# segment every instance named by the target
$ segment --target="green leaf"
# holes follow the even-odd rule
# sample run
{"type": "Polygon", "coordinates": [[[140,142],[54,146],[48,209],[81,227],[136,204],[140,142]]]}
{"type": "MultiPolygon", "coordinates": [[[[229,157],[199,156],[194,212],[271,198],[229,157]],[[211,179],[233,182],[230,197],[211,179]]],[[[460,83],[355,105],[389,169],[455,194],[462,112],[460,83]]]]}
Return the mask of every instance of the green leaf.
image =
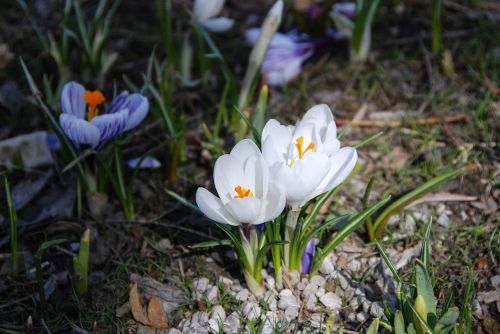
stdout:
{"type": "Polygon", "coordinates": [[[421,262],[417,261],[417,264],[415,268],[415,278],[417,290],[417,294],[422,296],[424,300],[427,313],[427,321],[431,328],[436,324],[437,319],[437,315],[436,306],[437,302],[434,295],[432,283],[427,271],[426,271],[424,266],[421,262]]]}
{"type": "Polygon", "coordinates": [[[448,309],[448,310],[439,320],[437,324],[436,323],[435,331],[441,334],[445,334],[449,332],[457,323],[460,313],[458,308],[456,307],[452,307],[448,309]]]}
{"type": "Polygon", "coordinates": [[[77,278],[75,288],[78,294],[82,295],[86,293],[88,288],[88,273],[89,259],[90,237],[90,229],[86,229],[81,239],[79,252],[78,256],[73,259],[74,266],[74,270],[77,278]]]}
{"type": "Polygon", "coordinates": [[[218,240],[213,240],[201,242],[192,245],[189,247],[195,249],[202,248],[208,248],[222,246],[227,246],[232,244],[232,241],[228,239],[220,239],[218,240]]]}
{"type": "Polygon", "coordinates": [[[376,241],[376,246],[382,258],[388,267],[392,274],[394,279],[396,280],[398,284],[402,284],[403,283],[402,280],[398,274],[396,269],[385,252],[382,247],[378,241],[376,241]]]}
{"type": "Polygon", "coordinates": [[[6,199],[9,216],[10,225],[9,226],[10,240],[12,256],[12,264],[13,272],[16,273],[18,260],[17,253],[18,230],[17,221],[17,214],[12,200],[11,191],[7,176],[4,172],[3,175],[4,190],[6,195],[6,199]]]}
{"type": "MultiPolygon", "coordinates": [[[[411,303],[408,303],[408,305],[411,309],[413,313],[414,317],[420,321],[420,325],[422,325],[422,327],[423,333],[429,334],[433,334],[432,331],[426,321],[420,315],[411,303]]],[[[410,326],[413,326],[413,324],[410,324],[410,326]]],[[[419,334],[423,334],[422,333],[419,332],[419,334]]]]}
{"type": "Polygon", "coordinates": [[[422,262],[426,271],[429,272],[430,270],[430,234],[432,226],[432,217],[430,217],[427,224],[422,244],[421,254],[420,259],[422,262]]]}
{"type": "Polygon", "coordinates": [[[257,264],[258,263],[262,260],[267,252],[274,246],[287,244],[288,242],[283,240],[279,240],[277,241],[273,241],[266,243],[266,245],[262,248],[259,251],[256,257],[255,263],[257,264]]]}
{"type": "Polygon", "coordinates": [[[405,334],[405,326],[403,314],[398,310],[394,318],[394,334],[405,334]]]}
{"type": "Polygon", "coordinates": [[[379,323],[380,322],[378,318],[377,318],[373,320],[373,321],[367,330],[366,334],[376,334],[378,333],[379,323]]]}
{"type": "Polygon", "coordinates": [[[181,195],[176,193],[176,192],[166,189],[165,188],[166,193],[178,201],[185,206],[196,212],[201,214],[202,213],[198,207],[198,206],[181,195]]]}
{"type": "Polygon", "coordinates": [[[387,223],[390,217],[398,213],[410,204],[430,191],[442,183],[450,179],[460,175],[467,171],[469,167],[463,167],[459,169],[442,175],[441,175],[430,180],[419,186],[413,190],[396,200],[383,210],[374,222],[373,226],[376,238],[380,238],[387,223]]]}
{"type": "Polygon", "coordinates": [[[50,240],[45,242],[41,244],[35,254],[35,258],[40,259],[45,251],[50,248],[54,246],[62,243],[66,241],[66,239],[53,239],[55,240],[50,240]]]}
{"type": "Polygon", "coordinates": [[[390,198],[390,196],[386,196],[386,197],[377,203],[368,208],[364,210],[360,213],[355,216],[334,235],[330,240],[316,255],[313,260],[313,264],[311,270],[311,274],[314,274],[319,268],[325,257],[329,254],[346,238],[350,235],[363,223],[366,218],[371,215],[382,207],[390,198]]]}
{"type": "Polygon", "coordinates": [[[363,1],[361,7],[356,15],[356,22],[354,28],[352,40],[352,44],[354,49],[359,52],[363,38],[366,28],[370,29],[372,25],[380,0],[372,0],[370,1],[363,1]]]}

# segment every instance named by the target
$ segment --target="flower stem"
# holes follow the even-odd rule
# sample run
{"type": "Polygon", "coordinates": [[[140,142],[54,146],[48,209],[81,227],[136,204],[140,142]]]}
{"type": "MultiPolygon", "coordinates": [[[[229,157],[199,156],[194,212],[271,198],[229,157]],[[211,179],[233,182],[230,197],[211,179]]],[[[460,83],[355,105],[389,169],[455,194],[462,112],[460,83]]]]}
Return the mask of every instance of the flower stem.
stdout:
{"type": "Polygon", "coordinates": [[[285,241],[288,241],[288,243],[284,245],[284,262],[287,269],[290,267],[291,261],[291,247],[294,247],[294,245],[291,245],[292,237],[296,228],[298,219],[301,210],[291,209],[287,214],[285,230],[285,241]]]}

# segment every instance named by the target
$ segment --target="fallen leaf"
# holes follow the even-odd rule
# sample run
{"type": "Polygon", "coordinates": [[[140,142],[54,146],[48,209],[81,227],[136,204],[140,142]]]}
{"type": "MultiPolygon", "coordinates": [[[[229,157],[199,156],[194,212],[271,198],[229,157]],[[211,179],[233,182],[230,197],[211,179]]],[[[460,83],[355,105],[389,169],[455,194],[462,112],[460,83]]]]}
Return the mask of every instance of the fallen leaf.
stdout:
{"type": "Polygon", "coordinates": [[[150,324],[149,320],[143,309],[140,299],[140,296],[138,290],[138,286],[135,282],[130,291],[129,300],[132,314],[135,320],[143,324],[148,325],[150,324]]]}
{"type": "Polygon", "coordinates": [[[148,317],[150,324],[150,326],[157,328],[162,329],[168,328],[168,322],[166,318],[160,301],[158,297],[154,296],[153,295],[149,302],[148,309],[148,317]]]}

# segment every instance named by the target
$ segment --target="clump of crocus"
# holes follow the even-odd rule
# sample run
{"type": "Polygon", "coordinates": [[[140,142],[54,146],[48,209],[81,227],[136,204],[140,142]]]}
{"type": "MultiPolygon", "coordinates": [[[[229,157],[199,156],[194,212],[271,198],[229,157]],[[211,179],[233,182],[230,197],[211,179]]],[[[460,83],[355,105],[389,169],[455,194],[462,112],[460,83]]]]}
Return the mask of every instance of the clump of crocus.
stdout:
{"type": "Polygon", "coordinates": [[[195,0],[194,4],[193,13],[194,18],[206,29],[213,32],[224,32],[230,30],[234,24],[234,20],[226,17],[218,17],[224,6],[226,0],[195,0]]]}
{"type": "Polygon", "coordinates": [[[266,235],[257,231],[257,226],[273,220],[281,214],[285,206],[285,196],[271,178],[269,168],[260,151],[253,141],[246,139],[239,142],[230,153],[217,158],[214,169],[214,182],[219,198],[204,188],[198,188],[196,195],[196,202],[202,212],[209,218],[215,221],[229,236],[232,241],[240,261],[244,268],[244,273],[249,289],[256,295],[263,294],[262,277],[262,264],[263,256],[259,255],[265,243],[266,235]],[[233,226],[237,228],[231,228],[225,225],[233,226]]]}
{"type": "Polygon", "coordinates": [[[131,192],[132,187],[125,181],[122,167],[123,163],[118,142],[113,145],[105,145],[114,141],[116,137],[138,126],[147,116],[149,109],[149,103],[146,97],[137,93],[130,94],[126,91],[123,91],[110,101],[108,108],[103,108],[106,98],[100,90],[87,90],[81,85],[75,82],[68,82],[62,90],[61,102],[62,112],[59,118],[60,127],[64,133],[73,143],[76,148],[91,148],[85,156],[86,159],[78,160],[75,165],[79,171],[79,184],[86,192],[90,211],[95,216],[100,216],[107,201],[108,187],[110,183],[114,187],[128,219],[133,219],[133,210],[131,192]],[[110,172],[112,167],[115,172],[110,172]]]}

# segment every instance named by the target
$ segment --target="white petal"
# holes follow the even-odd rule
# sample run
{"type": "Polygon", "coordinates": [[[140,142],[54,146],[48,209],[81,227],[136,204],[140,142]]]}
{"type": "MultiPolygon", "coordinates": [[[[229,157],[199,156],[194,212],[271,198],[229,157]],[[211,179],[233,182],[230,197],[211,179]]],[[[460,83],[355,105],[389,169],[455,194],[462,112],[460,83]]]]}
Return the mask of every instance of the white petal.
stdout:
{"type": "Polygon", "coordinates": [[[194,16],[200,21],[203,21],[218,15],[224,6],[225,0],[195,0],[193,11],[194,16]]]}
{"type": "MultiPolygon", "coordinates": [[[[331,168],[331,162],[325,154],[314,152],[310,152],[301,159],[295,162],[293,169],[295,174],[303,183],[303,187],[300,192],[294,189],[294,192],[289,194],[292,202],[300,202],[301,205],[311,198],[311,194],[313,194],[321,184],[331,168]]],[[[287,193],[287,200],[289,200],[289,196],[287,193]]]]}
{"type": "Polygon", "coordinates": [[[261,153],[259,149],[255,143],[250,139],[244,139],[240,141],[239,141],[230,152],[231,156],[232,156],[243,163],[247,158],[253,155],[261,155],[261,153]]]}
{"type": "Polygon", "coordinates": [[[314,106],[307,111],[304,115],[302,119],[302,121],[310,121],[318,125],[325,126],[330,122],[333,122],[333,114],[330,108],[325,104],[321,104],[314,106]]]}
{"type": "Polygon", "coordinates": [[[311,193],[306,200],[309,200],[323,193],[327,192],[336,187],[346,179],[352,171],[357,161],[357,153],[355,149],[350,147],[345,147],[333,153],[330,157],[331,168],[321,184],[318,187],[315,192],[311,193]]]}
{"type": "Polygon", "coordinates": [[[240,199],[235,199],[229,202],[225,205],[228,210],[231,214],[238,222],[243,223],[256,224],[263,223],[256,221],[259,215],[261,204],[261,200],[257,198],[247,197],[240,199]]]}
{"type": "Polygon", "coordinates": [[[286,197],[284,193],[280,191],[280,189],[275,183],[271,182],[269,185],[269,190],[266,197],[261,201],[263,201],[261,209],[261,217],[262,222],[270,221],[278,217],[283,211],[285,207],[286,203],[286,197]]]}
{"type": "Polygon", "coordinates": [[[236,226],[240,225],[231,215],[224,207],[224,206],[220,199],[215,196],[207,190],[203,188],[198,188],[196,194],[196,202],[201,211],[209,218],[217,222],[231,225],[236,226]]]}
{"type": "Polygon", "coordinates": [[[216,17],[218,18],[214,18],[203,20],[201,23],[207,30],[218,33],[219,32],[225,32],[231,29],[234,25],[234,20],[229,18],[223,17],[216,17]]]}
{"type": "Polygon", "coordinates": [[[214,183],[219,196],[224,204],[227,204],[236,194],[234,188],[240,186],[247,188],[251,188],[252,184],[244,184],[243,161],[238,160],[230,154],[225,154],[217,159],[214,168],[214,183]]]}
{"type": "Polygon", "coordinates": [[[285,162],[287,153],[291,145],[292,137],[292,133],[289,128],[285,126],[280,124],[277,120],[271,118],[266,124],[263,129],[261,139],[262,144],[263,155],[267,162],[271,167],[276,161],[285,162]]]}
{"type": "Polygon", "coordinates": [[[242,185],[250,185],[246,188],[248,188],[253,192],[255,197],[261,198],[267,195],[268,188],[269,182],[269,168],[262,156],[263,155],[254,155],[250,157],[246,160],[244,164],[242,185]]]}

